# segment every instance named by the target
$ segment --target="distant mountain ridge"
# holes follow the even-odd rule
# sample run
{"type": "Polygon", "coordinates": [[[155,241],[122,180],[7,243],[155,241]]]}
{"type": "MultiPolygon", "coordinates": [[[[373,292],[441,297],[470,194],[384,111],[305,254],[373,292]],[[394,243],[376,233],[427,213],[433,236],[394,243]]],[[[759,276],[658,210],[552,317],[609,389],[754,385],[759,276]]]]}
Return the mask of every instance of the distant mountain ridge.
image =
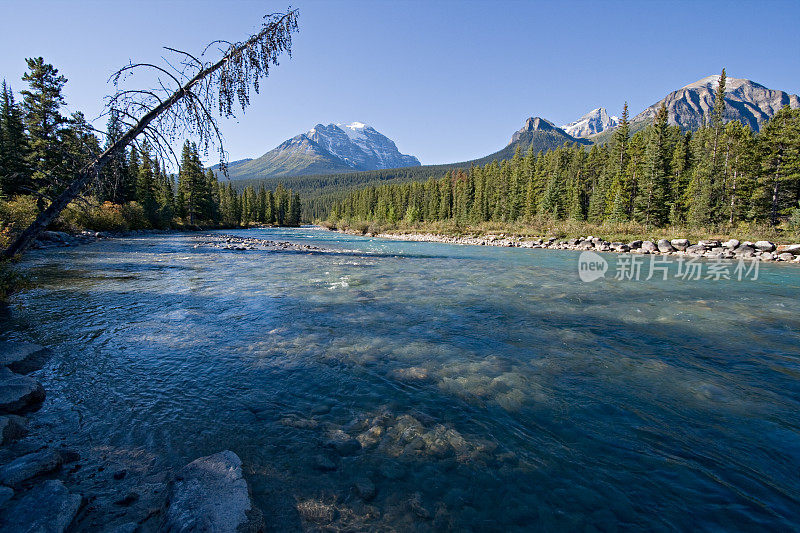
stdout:
{"type": "MultiPolygon", "coordinates": [[[[583,145],[602,144],[609,141],[616,130],[615,118],[603,108],[596,108],[577,120],[559,128],[542,117],[529,117],[524,126],[512,134],[510,142],[506,146],[491,154],[467,161],[434,165],[419,166],[419,161],[413,166],[358,172],[345,160],[354,161],[353,157],[347,155],[329,161],[319,154],[330,153],[325,142],[313,140],[315,131],[304,134],[310,147],[319,146],[319,151],[312,153],[321,160],[318,165],[304,165],[301,174],[286,173],[265,180],[255,173],[232,171],[233,179],[247,179],[247,185],[255,185],[260,181],[273,187],[281,182],[300,191],[309,198],[351,188],[392,182],[423,181],[431,177],[442,177],[447,172],[459,168],[466,169],[473,165],[481,165],[513,157],[518,148],[525,154],[529,149],[539,152],[559,147],[566,143],[583,145]]],[[[631,121],[631,133],[636,132],[652,122],[653,115],[663,101],[667,105],[670,123],[679,125],[685,129],[695,129],[709,119],[719,76],[709,76],[674,91],[636,115],[631,121]]],[[[740,120],[757,130],[785,104],[793,108],[800,108],[800,100],[796,95],[770,89],[746,79],[727,78],[725,121],[740,120]]],[[[258,159],[231,163],[230,168],[252,166],[258,159]]],[[[327,135],[331,143],[342,136],[335,131],[335,136],[327,135]]],[[[332,125],[320,127],[313,130],[327,130],[332,125]]],[[[334,152],[343,153],[339,148],[331,148],[334,152]]]]}
{"type": "Polygon", "coordinates": [[[370,126],[359,122],[348,124],[318,124],[310,130],[285,141],[275,148],[255,159],[245,159],[229,164],[228,173],[231,180],[252,179],[373,170],[415,166],[420,166],[419,160],[414,156],[401,154],[393,141],[370,126]]]}
{"type": "MultiPolygon", "coordinates": [[[[772,90],[750,80],[726,77],[725,101],[726,105],[725,121],[738,120],[758,132],[762,125],[780,109],[787,104],[794,109],[800,107],[800,100],[798,96],[778,90],[772,90]]],[[[670,93],[665,97],[647,108],[633,118],[632,123],[643,122],[651,122],[662,102],[667,106],[669,124],[679,126],[685,130],[698,128],[710,120],[713,110],[715,93],[719,84],[720,74],[704,78],[670,93]]]]}

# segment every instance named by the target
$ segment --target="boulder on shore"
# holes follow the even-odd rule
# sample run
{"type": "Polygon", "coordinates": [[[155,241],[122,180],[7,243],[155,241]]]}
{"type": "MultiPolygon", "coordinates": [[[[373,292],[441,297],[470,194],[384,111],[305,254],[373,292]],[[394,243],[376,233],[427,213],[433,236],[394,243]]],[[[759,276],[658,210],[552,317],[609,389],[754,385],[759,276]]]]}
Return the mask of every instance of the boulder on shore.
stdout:
{"type": "Polygon", "coordinates": [[[655,243],[651,242],[653,241],[645,240],[647,241],[642,241],[640,248],[644,251],[649,253],[653,253],[657,251],[658,249],[655,243]]]}
{"type": "Polygon", "coordinates": [[[74,452],[68,451],[60,451],[49,448],[43,450],[25,455],[14,460],[7,464],[0,467],[0,484],[13,487],[19,485],[27,480],[56,470],[66,463],[74,461],[78,459],[78,455],[74,452]]]}
{"type": "Polygon", "coordinates": [[[82,495],[70,493],[60,480],[48,480],[33,489],[16,501],[12,501],[2,514],[3,531],[11,533],[33,532],[52,533],[63,533],[69,526],[74,519],[82,503],[82,495]]]}
{"type": "Polygon", "coordinates": [[[658,250],[662,253],[670,253],[676,251],[676,248],[672,245],[670,241],[666,239],[660,239],[657,244],[658,250]]]}
{"type": "Polygon", "coordinates": [[[37,410],[41,405],[45,398],[45,392],[42,386],[34,379],[28,376],[17,374],[5,367],[0,367],[0,414],[18,413],[37,410]]]}
{"type": "Polygon", "coordinates": [[[771,252],[775,251],[776,247],[772,242],[768,241],[757,241],[754,245],[757,250],[764,252],[771,252]]]}
{"type": "Polygon", "coordinates": [[[21,438],[27,434],[27,422],[25,418],[14,415],[7,415],[5,416],[0,416],[0,444],[5,445],[21,438]]]}
{"type": "Polygon", "coordinates": [[[22,374],[26,374],[41,369],[46,361],[52,354],[50,350],[39,345],[31,343],[7,342],[0,342],[0,366],[5,366],[14,372],[22,374]]]}
{"type": "Polygon", "coordinates": [[[242,475],[241,460],[234,452],[227,450],[205,457],[201,457],[190,463],[178,472],[170,490],[164,521],[160,530],[166,532],[198,532],[232,533],[244,531],[256,532],[263,528],[263,517],[251,501],[247,484],[242,475]]]}
{"type": "Polygon", "coordinates": [[[680,251],[684,251],[685,250],[689,247],[690,243],[687,239],[672,239],[670,242],[671,246],[680,251]]]}
{"type": "Polygon", "coordinates": [[[800,255],[800,244],[790,244],[786,245],[781,245],[777,247],[776,252],[780,254],[785,253],[789,253],[795,255],[800,255]]]}

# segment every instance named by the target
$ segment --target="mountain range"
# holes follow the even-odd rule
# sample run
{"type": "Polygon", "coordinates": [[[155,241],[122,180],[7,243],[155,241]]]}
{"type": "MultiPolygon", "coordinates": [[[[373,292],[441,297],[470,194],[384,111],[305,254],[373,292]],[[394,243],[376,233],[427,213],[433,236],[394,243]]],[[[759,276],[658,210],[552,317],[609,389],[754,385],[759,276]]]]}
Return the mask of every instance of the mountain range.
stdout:
{"type": "MultiPolygon", "coordinates": [[[[541,117],[528,117],[523,127],[513,134],[509,143],[498,151],[477,159],[444,165],[425,166],[414,172],[412,167],[420,167],[420,161],[414,156],[401,154],[392,140],[364,123],[316,125],[313,129],[287,140],[258,158],[236,161],[229,164],[229,177],[233,180],[249,180],[352,173],[360,171],[379,171],[380,176],[392,176],[390,169],[407,169],[395,175],[416,176],[429,170],[431,175],[438,175],[448,169],[480,165],[512,157],[518,148],[525,152],[531,148],[536,152],[555,148],[565,143],[586,145],[606,143],[619,123],[619,117],[610,115],[604,107],[592,110],[575,121],[560,127],[541,117]]],[[[631,132],[639,131],[651,122],[662,103],[667,107],[669,123],[685,130],[696,129],[709,120],[713,110],[714,98],[720,75],[704,78],[670,93],[631,119],[631,132]]],[[[784,105],[800,109],[800,100],[797,95],[767,88],[750,80],[727,77],[725,121],[739,120],[756,131],[784,105]]]]}

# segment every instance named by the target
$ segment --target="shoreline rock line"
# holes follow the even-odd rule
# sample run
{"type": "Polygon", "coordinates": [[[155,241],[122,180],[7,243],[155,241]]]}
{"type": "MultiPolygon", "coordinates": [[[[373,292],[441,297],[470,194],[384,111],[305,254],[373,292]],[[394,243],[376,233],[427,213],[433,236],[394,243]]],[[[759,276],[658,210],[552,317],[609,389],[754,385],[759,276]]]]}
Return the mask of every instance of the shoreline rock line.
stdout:
{"type": "MultiPolygon", "coordinates": [[[[767,240],[752,242],[733,239],[723,242],[712,239],[701,240],[693,244],[689,240],[684,238],[652,240],[635,240],[627,243],[607,241],[599,237],[589,236],[583,238],[561,239],[553,238],[526,240],[520,237],[503,234],[480,236],[465,236],[457,237],[428,233],[366,233],[365,236],[396,240],[419,242],[434,242],[465,245],[512,247],[539,249],[606,252],[641,254],[654,254],[684,256],[718,260],[723,259],[736,260],[740,259],[800,263],[800,244],[777,245],[767,240]]],[[[361,232],[349,230],[334,230],[346,234],[362,235],[361,232]]]]}

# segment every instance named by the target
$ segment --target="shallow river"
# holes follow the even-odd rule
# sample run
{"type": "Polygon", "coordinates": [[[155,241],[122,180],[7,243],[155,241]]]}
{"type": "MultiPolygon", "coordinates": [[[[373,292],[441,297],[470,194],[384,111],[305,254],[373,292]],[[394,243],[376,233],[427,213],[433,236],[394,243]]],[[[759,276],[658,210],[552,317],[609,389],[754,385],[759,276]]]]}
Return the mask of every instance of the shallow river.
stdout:
{"type": "Polygon", "coordinates": [[[32,253],[24,260],[39,285],[15,298],[12,317],[3,319],[1,338],[33,340],[57,352],[41,376],[49,398],[40,416],[62,409],[77,416],[80,437],[113,448],[138,448],[165,458],[173,467],[226,448],[240,455],[256,501],[270,518],[298,506],[306,527],[329,524],[360,529],[576,529],[735,530],[800,528],[800,267],[762,264],[757,279],[683,281],[672,264],[668,280],[654,279],[579,281],[577,252],[394,242],[303,228],[294,230],[252,230],[228,233],[316,245],[335,253],[235,251],[195,246],[193,235],[156,235],[32,253]],[[325,445],[330,439],[357,438],[363,449],[342,455],[325,445]],[[375,486],[366,503],[352,488],[355,482],[375,486]]]}

